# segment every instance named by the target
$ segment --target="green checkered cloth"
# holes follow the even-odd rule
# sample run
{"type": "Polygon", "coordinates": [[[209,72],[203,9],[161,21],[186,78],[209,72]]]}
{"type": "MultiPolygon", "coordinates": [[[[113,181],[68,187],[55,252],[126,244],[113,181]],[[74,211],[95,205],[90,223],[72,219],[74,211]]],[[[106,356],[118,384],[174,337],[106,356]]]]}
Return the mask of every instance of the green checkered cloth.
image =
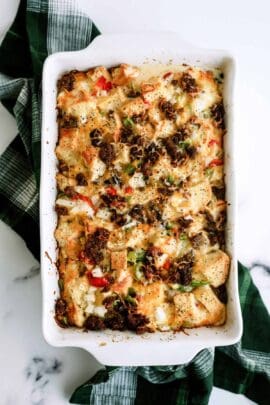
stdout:
{"type": "MultiPolygon", "coordinates": [[[[99,32],[91,20],[78,9],[73,1],[61,0],[22,0],[15,21],[6,36],[0,48],[0,98],[3,104],[15,117],[19,133],[0,158],[0,218],[8,224],[23,237],[28,247],[37,258],[39,257],[38,197],[40,166],[40,86],[42,66],[47,55],[59,51],[77,50],[86,47],[99,32]]],[[[268,404],[270,396],[270,358],[269,354],[270,332],[270,322],[268,313],[252,280],[248,270],[239,263],[239,287],[244,324],[244,333],[240,342],[232,346],[203,350],[188,364],[163,367],[106,367],[75,391],[70,400],[73,403],[99,405],[118,405],[187,404],[202,405],[207,404],[213,386],[243,394],[260,404],[268,404]]]]}

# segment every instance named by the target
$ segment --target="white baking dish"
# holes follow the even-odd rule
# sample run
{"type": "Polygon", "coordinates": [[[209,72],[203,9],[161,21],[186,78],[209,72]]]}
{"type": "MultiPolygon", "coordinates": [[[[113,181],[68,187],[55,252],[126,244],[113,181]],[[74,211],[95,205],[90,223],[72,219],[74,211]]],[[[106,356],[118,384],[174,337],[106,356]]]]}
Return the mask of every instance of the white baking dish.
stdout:
{"type": "Polygon", "coordinates": [[[70,346],[83,348],[88,351],[99,361],[107,365],[173,365],[187,362],[202,349],[208,347],[231,345],[240,339],[242,332],[242,322],[238,291],[237,264],[235,251],[236,241],[236,207],[234,153],[235,122],[234,115],[234,94],[235,62],[231,55],[224,51],[199,49],[185,43],[175,34],[154,34],[100,35],[84,50],[76,52],[57,53],[47,58],[43,72],[42,148],[40,203],[41,257],[43,300],[43,331],[45,339],[54,346],[70,346]],[[54,319],[54,309],[55,301],[59,294],[57,281],[58,276],[55,264],[57,255],[54,233],[56,225],[56,215],[54,209],[56,193],[56,183],[55,178],[57,163],[54,151],[58,135],[56,111],[56,84],[59,77],[65,72],[75,69],[82,70],[99,65],[112,66],[123,62],[139,65],[144,62],[153,63],[184,63],[206,67],[222,66],[225,72],[224,99],[226,114],[227,133],[225,137],[225,165],[226,197],[229,203],[226,242],[227,250],[232,259],[228,287],[229,294],[227,321],[225,326],[187,330],[188,334],[167,332],[142,335],[137,335],[131,332],[121,332],[107,331],[86,333],[76,329],[63,329],[57,326],[54,319]]]}

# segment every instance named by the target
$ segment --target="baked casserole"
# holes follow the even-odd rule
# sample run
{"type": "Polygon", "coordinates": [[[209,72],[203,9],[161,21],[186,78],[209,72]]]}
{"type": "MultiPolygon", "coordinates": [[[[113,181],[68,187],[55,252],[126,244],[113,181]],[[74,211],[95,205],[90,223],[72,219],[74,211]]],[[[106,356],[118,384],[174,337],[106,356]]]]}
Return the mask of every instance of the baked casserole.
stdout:
{"type": "Polygon", "coordinates": [[[58,262],[60,296],[55,307],[57,324],[64,327],[73,326],[90,330],[112,329],[117,330],[131,329],[137,333],[176,330],[209,325],[222,325],[226,319],[226,284],[231,260],[225,250],[226,207],[223,162],[223,137],[225,133],[224,109],[222,94],[223,74],[220,69],[209,70],[183,65],[143,65],[139,67],[124,64],[109,69],[102,66],[85,71],[72,71],[62,76],[58,82],[57,100],[59,135],[56,150],[58,161],[56,211],[59,219],[55,233],[58,246],[58,262]]]}

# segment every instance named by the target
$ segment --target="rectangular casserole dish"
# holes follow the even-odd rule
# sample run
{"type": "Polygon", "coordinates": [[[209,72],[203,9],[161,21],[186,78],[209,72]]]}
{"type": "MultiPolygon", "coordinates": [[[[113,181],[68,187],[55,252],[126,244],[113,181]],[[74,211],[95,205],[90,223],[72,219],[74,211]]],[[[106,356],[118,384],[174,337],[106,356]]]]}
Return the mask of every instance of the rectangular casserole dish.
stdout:
{"type": "Polygon", "coordinates": [[[49,57],[45,62],[43,74],[42,140],[41,186],[40,193],[41,262],[43,299],[43,333],[47,342],[55,346],[69,346],[83,348],[91,353],[100,362],[107,365],[133,366],[138,365],[168,365],[185,363],[190,360],[201,350],[207,347],[231,345],[240,339],[242,331],[242,322],[238,291],[237,264],[235,251],[236,243],[236,205],[234,159],[234,92],[235,62],[232,56],[224,51],[198,49],[184,42],[175,34],[124,34],[119,35],[100,35],[83,51],[58,53],[49,57]],[[61,329],[54,320],[54,309],[55,301],[58,296],[58,275],[56,267],[57,249],[54,234],[57,220],[55,210],[57,160],[55,154],[55,148],[58,137],[57,114],[56,109],[57,81],[63,73],[74,69],[83,70],[99,65],[112,66],[124,63],[138,65],[145,63],[177,64],[184,63],[196,66],[207,67],[222,67],[225,74],[223,99],[225,107],[227,132],[224,139],[226,199],[228,203],[226,235],[226,250],[231,257],[231,268],[227,284],[228,290],[227,319],[225,325],[218,327],[189,329],[188,334],[167,332],[139,335],[129,332],[106,331],[86,333],[77,329],[61,329]]]}

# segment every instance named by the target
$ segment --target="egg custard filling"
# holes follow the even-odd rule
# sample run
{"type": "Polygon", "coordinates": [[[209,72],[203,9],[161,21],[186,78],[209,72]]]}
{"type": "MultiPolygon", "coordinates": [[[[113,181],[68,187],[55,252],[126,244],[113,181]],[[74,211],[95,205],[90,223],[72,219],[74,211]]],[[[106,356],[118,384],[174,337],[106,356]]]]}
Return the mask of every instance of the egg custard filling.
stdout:
{"type": "Polygon", "coordinates": [[[223,73],[219,68],[210,70],[184,65],[144,65],[137,67],[126,64],[110,68],[101,66],[85,71],[72,71],[62,76],[58,82],[57,102],[59,135],[56,151],[58,161],[56,210],[58,219],[55,235],[58,246],[59,297],[55,306],[55,319],[61,327],[73,326],[90,330],[112,329],[117,330],[131,330],[137,333],[161,331],[178,331],[184,328],[224,324],[226,317],[226,282],[231,261],[225,249],[226,202],[225,198],[223,137],[225,133],[224,109],[222,94],[223,73]]]}

